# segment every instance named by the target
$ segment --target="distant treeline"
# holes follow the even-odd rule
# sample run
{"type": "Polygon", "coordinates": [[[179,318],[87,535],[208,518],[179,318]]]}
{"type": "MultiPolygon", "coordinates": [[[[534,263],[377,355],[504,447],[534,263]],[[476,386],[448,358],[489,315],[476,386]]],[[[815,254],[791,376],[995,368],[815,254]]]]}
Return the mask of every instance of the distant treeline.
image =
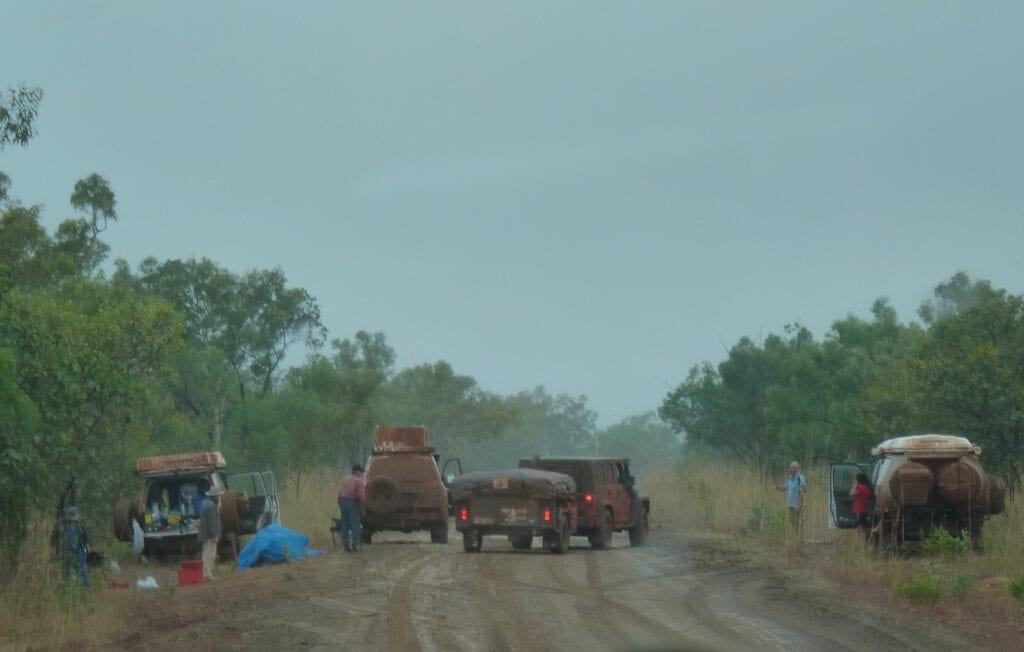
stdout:
{"type": "Polygon", "coordinates": [[[667,396],[658,413],[677,430],[686,432],[688,449],[713,451],[766,467],[793,459],[867,459],[873,445],[895,435],[919,432],[962,434],[983,447],[985,469],[1002,474],[1014,484],[1024,469],[1024,299],[960,272],[936,287],[932,298],[923,302],[917,312],[922,324],[900,322],[894,309],[882,298],[873,303],[871,321],[851,316],[835,321],[823,340],[817,342],[806,328],[794,324],[758,344],[744,337],[730,349],[728,358],[716,366],[706,363],[692,367],[685,381],[667,396]]]}

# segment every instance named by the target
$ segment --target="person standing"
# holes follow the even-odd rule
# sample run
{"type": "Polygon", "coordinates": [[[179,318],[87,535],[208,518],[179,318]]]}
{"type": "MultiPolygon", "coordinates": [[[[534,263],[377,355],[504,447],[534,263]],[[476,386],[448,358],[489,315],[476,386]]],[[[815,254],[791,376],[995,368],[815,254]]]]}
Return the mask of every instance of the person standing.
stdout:
{"type": "Polygon", "coordinates": [[[219,506],[219,498],[224,492],[223,488],[214,486],[206,492],[207,499],[203,501],[199,511],[198,538],[202,545],[203,579],[213,579],[213,570],[216,559],[217,547],[221,533],[219,506]]]}
{"type": "Polygon", "coordinates": [[[849,495],[852,499],[852,508],[855,515],[858,529],[866,541],[869,538],[871,526],[869,512],[871,491],[868,476],[862,472],[857,474],[855,482],[851,488],[849,495]]]}
{"type": "Polygon", "coordinates": [[[777,490],[786,492],[791,529],[794,536],[799,536],[800,532],[802,512],[807,485],[804,477],[800,472],[800,464],[796,461],[792,461],[789,467],[790,474],[785,483],[776,486],[777,490]]]}
{"type": "Polygon", "coordinates": [[[64,570],[66,579],[70,579],[73,574],[78,574],[82,588],[89,588],[89,579],[87,561],[89,546],[88,536],[81,525],[78,511],[75,506],[67,506],[64,516],[65,525],[64,548],[64,570]]]}
{"type": "Polygon", "coordinates": [[[346,552],[357,552],[361,542],[361,509],[365,502],[365,487],[362,476],[364,470],[361,465],[357,464],[352,466],[352,474],[343,478],[339,491],[338,497],[341,526],[341,538],[346,552]]]}

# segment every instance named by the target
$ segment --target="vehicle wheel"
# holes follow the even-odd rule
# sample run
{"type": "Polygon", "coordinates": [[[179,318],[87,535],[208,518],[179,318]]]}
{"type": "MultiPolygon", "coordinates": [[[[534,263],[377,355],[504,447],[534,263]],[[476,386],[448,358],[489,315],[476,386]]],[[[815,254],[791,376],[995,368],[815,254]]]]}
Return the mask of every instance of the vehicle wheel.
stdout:
{"type": "Polygon", "coordinates": [[[647,511],[645,510],[636,524],[628,530],[629,535],[630,545],[635,547],[646,545],[649,533],[649,519],[647,511]]]}
{"type": "Polygon", "coordinates": [[[590,538],[590,542],[593,549],[600,550],[606,549],[611,547],[613,532],[613,521],[611,512],[606,510],[603,518],[600,524],[598,532],[590,538]]]}
{"type": "Polygon", "coordinates": [[[482,536],[479,532],[473,531],[465,531],[463,534],[463,543],[464,551],[468,553],[477,553],[481,551],[482,547],[482,536]]]}
{"type": "Polygon", "coordinates": [[[431,542],[437,544],[448,544],[448,528],[446,523],[445,525],[432,528],[430,531],[431,542]]]}
{"type": "Polygon", "coordinates": [[[570,536],[569,529],[569,524],[567,519],[563,518],[555,543],[551,548],[551,552],[558,554],[563,554],[569,551],[569,547],[570,536]]]}
{"type": "Polygon", "coordinates": [[[361,535],[360,537],[363,544],[372,544],[372,539],[373,531],[365,528],[361,530],[361,535]]]}
{"type": "Polygon", "coordinates": [[[133,534],[132,521],[136,510],[134,504],[129,500],[125,498],[119,498],[115,504],[113,516],[113,526],[115,538],[119,541],[126,542],[131,542],[133,538],[133,534]]]}
{"type": "Polygon", "coordinates": [[[399,505],[401,498],[400,487],[397,481],[387,476],[379,476],[370,480],[365,486],[366,509],[375,514],[384,515],[392,513],[399,505]]]}
{"type": "Polygon", "coordinates": [[[226,534],[231,533],[237,533],[240,525],[238,499],[238,493],[228,491],[221,495],[220,500],[220,519],[222,532],[226,534]]]}
{"type": "Polygon", "coordinates": [[[528,550],[532,548],[533,538],[532,533],[527,535],[513,536],[508,537],[514,550],[528,550]]]}

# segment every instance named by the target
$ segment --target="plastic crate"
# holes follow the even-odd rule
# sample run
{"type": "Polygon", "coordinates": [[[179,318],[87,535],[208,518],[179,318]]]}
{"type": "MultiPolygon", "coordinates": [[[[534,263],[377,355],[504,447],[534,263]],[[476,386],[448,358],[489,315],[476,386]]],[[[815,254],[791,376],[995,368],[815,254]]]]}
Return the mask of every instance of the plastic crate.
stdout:
{"type": "Polygon", "coordinates": [[[196,561],[186,561],[181,564],[178,574],[178,585],[187,585],[200,584],[204,582],[204,577],[203,572],[204,568],[202,560],[196,561]]]}

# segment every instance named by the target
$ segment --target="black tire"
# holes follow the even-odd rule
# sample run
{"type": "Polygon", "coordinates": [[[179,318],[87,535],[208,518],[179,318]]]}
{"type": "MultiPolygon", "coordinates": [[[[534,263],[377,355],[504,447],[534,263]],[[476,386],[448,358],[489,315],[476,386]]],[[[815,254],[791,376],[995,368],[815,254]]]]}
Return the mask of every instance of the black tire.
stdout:
{"type": "Polygon", "coordinates": [[[518,535],[510,536],[509,540],[513,548],[517,550],[528,550],[532,548],[533,540],[534,538],[532,534],[526,534],[524,535],[518,535]]]}
{"type": "Polygon", "coordinates": [[[395,480],[387,476],[378,476],[370,480],[365,486],[366,510],[377,515],[386,515],[395,511],[398,507],[401,500],[400,484],[395,480]]]}
{"type": "Polygon", "coordinates": [[[463,543],[464,551],[468,553],[479,553],[482,548],[482,536],[479,532],[473,531],[465,531],[463,534],[463,543]]]}
{"type": "Polygon", "coordinates": [[[129,542],[133,541],[133,533],[132,522],[134,514],[136,510],[134,504],[129,500],[125,498],[119,498],[115,504],[113,515],[113,529],[115,537],[118,541],[129,542]]]}
{"type": "Polygon", "coordinates": [[[598,550],[603,550],[611,547],[613,532],[613,521],[611,512],[606,510],[600,523],[598,531],[590,537],[590,543],[593,549],[598,550]]]}
{"type": "Polygon", "coordinates": [[[568,553],[570,537],[568,519],[563,518],[554,544],[550,549],[552,553],[561,554],[568,553]]]}
{"type": "Polygon", "coordinates": [[[630,545],[634,547],[643,546],[647,544],[649,533],[649,519],[647,511],[645,509],[641,516],[633,527],[628,530],[630,545]]]}
{"type": "Polygon", "coordinates": [[[221,529],[224,534],[238,533],[240,525],[238,498],[238,493],[228,491],[220,496],[220,515],[221,529]]]}
{"type": "Polygon", "coordinates": [[[446,523],[445,525],[432,528],[430,531],[431,542],[437,544],[448,544],[448,528],[446,523]]]}

